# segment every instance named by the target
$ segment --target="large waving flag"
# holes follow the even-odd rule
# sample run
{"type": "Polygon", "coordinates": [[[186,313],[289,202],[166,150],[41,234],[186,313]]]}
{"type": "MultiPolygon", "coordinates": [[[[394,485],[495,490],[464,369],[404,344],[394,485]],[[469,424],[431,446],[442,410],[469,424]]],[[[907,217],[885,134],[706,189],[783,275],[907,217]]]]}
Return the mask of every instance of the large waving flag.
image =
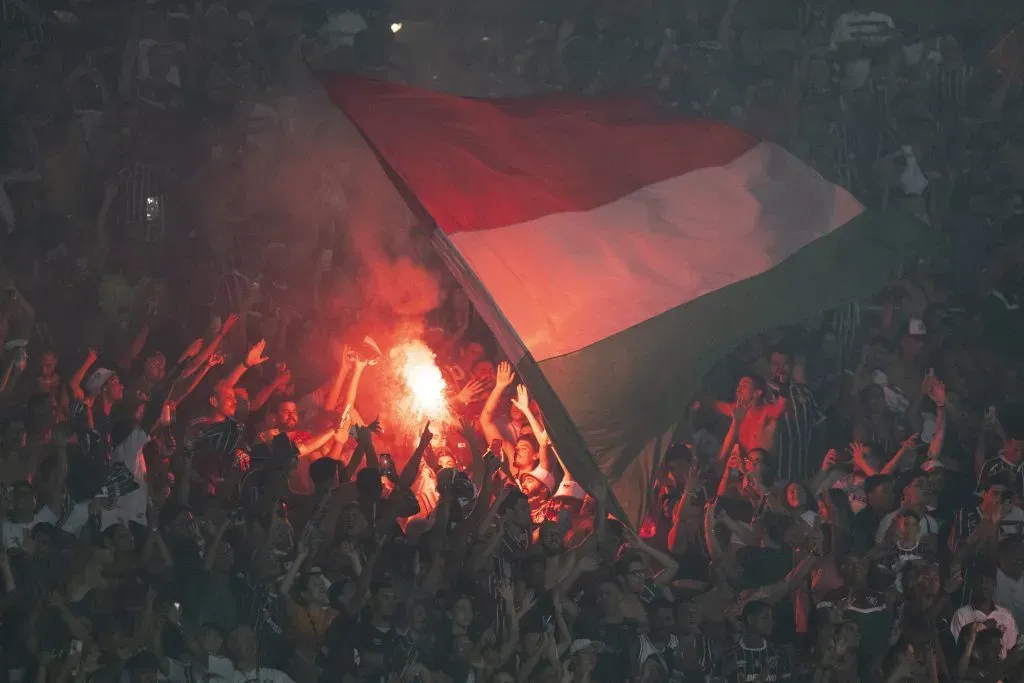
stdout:
{"type": "Polygon", "coordinates": [[[845,190],[830,183],[784,149],[718,122],[669,118],[649,102],[560,96],[513,100],[466,99],[347,75],[327,77],[328,94],[363,134],[404,196],[437,225],[433,241],[542,405],[563,460],[585,487],[603,476],[613,484],[616,500],[634,524],[641,517],[665,438],[694,395],[705,372],[746,337],[878,291],[916,239],[913,225],[872,215],[845,190]]]}

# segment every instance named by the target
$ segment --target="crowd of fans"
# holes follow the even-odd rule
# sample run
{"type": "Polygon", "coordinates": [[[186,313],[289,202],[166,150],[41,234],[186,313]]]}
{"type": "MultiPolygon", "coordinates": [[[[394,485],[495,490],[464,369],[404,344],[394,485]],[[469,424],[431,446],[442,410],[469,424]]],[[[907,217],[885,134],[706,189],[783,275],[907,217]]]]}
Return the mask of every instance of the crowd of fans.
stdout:
{"type": "MultiPolygon", "coordinates": [[[[539,21],[502,16],[457,23],[458,2],[436,12],[427,44],[403,17],[265,4],[146,2],[129,6],[85,0],[67,6],[2,0],[0,96],[0,491],[0,677],[12,683],[104,683],[520,682],[1023,681],[1024,673],[1024,433],[1024,280],[1022,34],[1012,3],[962,9],[931,5],[902,13],[852,2],[613,3],[539,21]],[[344,252],[355,243],[343,215],[356,193],[350,188],[296,182],[287,188],[308,211],[253,221],[244,201],[219,196],[226,176],[260,195],[262,172],[306,136],[286,84],[304,59],[318,66],[362,66],[386,77],[475,96],[504,96],[564,89],[589,93],[645,87],[682,114],[718,117],[782,143],[871,206],[912,211],[931,226],[932,244],[878,296],[754,338],[711,371],[663,459],[645,520],[610,519],[607,487],[585,491],[562,465],[539,410],[460,292],[446,284],[430,315],[367,316],[388,278],[370,278],[344,252]],[[363,337],[373,328],[418,329],[445,374],[453,419],[412,434],[388,407],[387,352],[363,337]],[[297,236],[285,247],[261,248],[283,234],[297,236]]],[[[427,252],[412,245],[400,273],[416,273],[427,252]]]]}

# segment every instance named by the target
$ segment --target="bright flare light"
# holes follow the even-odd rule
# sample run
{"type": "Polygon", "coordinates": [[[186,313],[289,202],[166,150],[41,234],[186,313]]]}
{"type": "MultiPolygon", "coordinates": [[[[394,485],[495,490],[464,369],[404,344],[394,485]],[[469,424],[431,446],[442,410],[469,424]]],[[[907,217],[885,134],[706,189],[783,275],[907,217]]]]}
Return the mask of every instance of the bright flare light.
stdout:
{"type": "Polygon", "coordinates": [[[397,33],[401,30],[403,26],[401,22],[391,23],[390,28],[393,34],[397,33]]]}
{"type": "Polygon", "coordinates": [[[435,355],[426,344],[418,340],[401,343],[390,351],[393,366],[403,385],[403,396],[400,402],[403,421],[408,421],[410,429],[419,431],[428,420],[436,429],[449,421],[451,417],[446,395],[447,385],[440,369],[437,364],[435,355]]]}

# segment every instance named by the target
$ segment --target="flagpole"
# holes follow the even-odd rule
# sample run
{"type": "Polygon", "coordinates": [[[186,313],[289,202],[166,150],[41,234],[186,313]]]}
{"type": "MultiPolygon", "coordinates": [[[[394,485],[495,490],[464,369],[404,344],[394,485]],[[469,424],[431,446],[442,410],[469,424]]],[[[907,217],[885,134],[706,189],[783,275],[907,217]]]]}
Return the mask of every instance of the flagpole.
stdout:
{"type": "Polygon", "coordinates": [[[626,525],[630,522],[605,475],[589,452],[588,447],[558,396],[529,352],[483,284],[420,201],[356,122],[346,117],[361,136],[408,207],[430,233],[432,243],[453,276],[463,288],[505,352],[542,410],[547,429],[563,460],[575,479],[590,493],[603,484],[608,512],[626,525]]]}
{"type": "Polygon", "coordinates": [[[432,242],[453,275],[466,292],[506,353],[542,411],[546,427],[563,460],[575,479],[588,491],[593,491],[595,483],[604,482],[608,512],[627,525],[629,520],[616,497],[609,482],[590,453],[586,444],[561,401],[536,362],[479,279],[441,230],[434,223],[432,242]]]}

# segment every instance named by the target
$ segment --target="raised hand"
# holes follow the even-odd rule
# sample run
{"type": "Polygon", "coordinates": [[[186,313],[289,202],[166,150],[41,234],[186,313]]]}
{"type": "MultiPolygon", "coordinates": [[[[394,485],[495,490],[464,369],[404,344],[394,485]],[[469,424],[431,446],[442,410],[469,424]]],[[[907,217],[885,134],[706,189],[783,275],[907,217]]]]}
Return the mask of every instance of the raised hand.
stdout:
{"type": "Polygon", "coordinates": [[[230,331],[239,321],[239,315],[236,313],[230,313],[223,322],[220,329],[219,334],[223,336],[227,335],[230,331]]]}
{"type": "Polygon", "coordinates": [[[503,598],[507,602],[511,602],[514,598],[513,588],[509,579],[506,578],[499,581],[498,586],[498,590],[499,596],[503,598]]]}
{"type": "Polygon", "coordinates": [[[430,426],[430,422],[427,422],[423,429],[419,439],[418,448],[422,449],[429,445],[433,439],[434,435],[431,431],[430,426]]]}
{"type": "Polygon", "coordinates": [[[829,471],[838,464],[838,454],[836,449],[830,449],[826,454],[822,466],[822,471],[829,471]]]}
{"type": "Polygon", "coordinates": [[[920,434],[915,433],[910,435],[901,445],[901,451],[907,451],[912,450],[918,446],[920,442],[920,434]]]}
{"type": "Polygon", "coordinates": [[[515,374],[510,363],[503,361],[498,366],[496,373],[496,387],[503,390],[512,384],[515,379],[515,374]]]}
{"type": "Polygon", "coordinates": [[[517,396],[511,400],[514,406],[524,413],[529,412],[529,396],[527,387],[523,384],[519,384],[517,387],[517,396]]]}
{"type": "Polygon", "coordinates": [[[276,368],[277,372],[274,382],[275,386],[279,387],[279,388],[288,386],[291,382],[293,376],[291,370],[287,367],[287,363],[278,363],[276,368]]]}
{"type": "Polygon", "coordinates": [[[727,469],[734,470],[740,470],[742,467],[742,457],[737,453],[733,453],[728,459],[726,465],[727,469]]]}
{"type": "Polygon", "coordinates": [[[177,362],[181,363],[199,354],[203,347],[204,343],[203,337],[198,337],[185,349],[179,357],[177,362]]]}
{"type": "Polygon", "coordinates": [[[333,340],[330,344],[331,353],[334,360],[340,363],[350,363],[352,359],[352,352],[348,344],[344,344],[333,340]]]}
{"type": "Polygon", "coordinates": [[[929,385],[928,395],[936,405],[936,406],[940,408],[945,406],[947,397],[946,386],[941,380],[933,377],[933,381],[929,385]]]}
{"type": "Polygon", "coordinates": [[[865,455],[866,451],[866,447],[863,443],[857,442],[852,442],[850,446],[851,451],[854,461],[862,461],[865,455]]]}
{"type": "Polygon", "coordinates": [[[488,391],[483,381],[478,379],[473,379],[464,386],[456,396],[456,400],[466,405],[468,405],[480,399],[488,391]]]}
{"type": "Polygon", "coordinates": [[[365,448],[370,446],[372,443],[373,432],[368,427],[362,426],[355,426],[356,438],[357,443],[365,448]]]}
{"type": "Polygon", "coordinates": [[[260,365],[268,361],[269,357],[265,355],[266,345],[266,339],[261,339],[248,351],[245,362],[245,365],[250,368],[260,365]]]}

